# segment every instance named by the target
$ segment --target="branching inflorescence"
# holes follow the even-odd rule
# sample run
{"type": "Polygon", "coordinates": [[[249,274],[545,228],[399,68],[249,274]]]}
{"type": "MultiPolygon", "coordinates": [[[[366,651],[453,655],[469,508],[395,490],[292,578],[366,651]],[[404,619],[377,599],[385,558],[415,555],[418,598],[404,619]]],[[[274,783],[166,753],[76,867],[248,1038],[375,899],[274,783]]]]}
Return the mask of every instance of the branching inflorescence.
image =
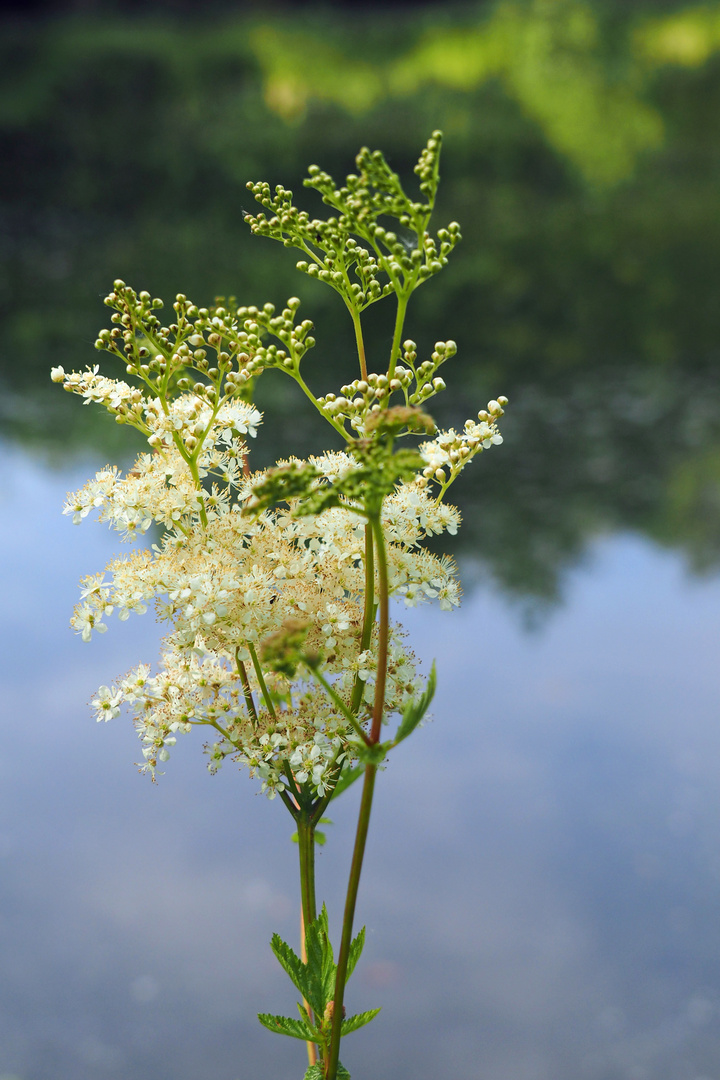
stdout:
{"type": "Polygon", "coordinates": [[[162,302],[117,280],[104,303],[114,312],[95,345],[123,363],[128,381],[104,376],[96,366],[76,374],[53,368],[52,379],[142,432],[149,446],[125,476],[109,465],[69,498],[65,510],[77,524],[93,510],[128,540],[158,528],[158,543],[112,561],[103,573],[85,577],[72,623],[85,641],[105,629],[107,616],[145,612],[150,604],[169,629],[156,675],[144,664],[98,692],[92,703],[99,721],[128,709],[142,743],[141,770],[155,778],[181,733],[205,727],[211,772],[229,758],[248,768],[270,798],[279,795],[297,822],[304,936],[301,960],[277,937],[272,948],[303,996],[299,1020],[262,1015],[265,1026],[308,1042],[308,1080],[333,1080],[348,1073],[337,1060],[341,1036],[372,1020],[376,1010],[343,1020],[343,990],[363,943],[350,937],[377,767],[424,718],[436,677],[421,678],[401,628],[388,617],[392,595],[411,605],[436,599],[444,610],[459,604],[455,563],[425,549],[424,539],[459,528],[460,512],[443,501],[448,488],[472,457],[502,440],[496,426],[507,400],[492,401],[460,430],[438,431],[424,407],[445,385],[438,369],[457,352],[454,341],[438,342],[429,358],[419,362],[415,343],[402,337],[411,292],[444,267],[461,234],[456,222],[432,236],[428,231],[439,178],[440,132],[434,132],[416,165],[421,199],[410,199],[380,153],[361,150],[354,173],[341,188],[315,165],[305,183],[319,192],[334,214],[322,221],[294,208],[292,192],[260,182],[247,185],[266,211],[246,218],[252,230],[302,252],[297,269],[330,285],[344,300],[355,329],[360,375],[347,384],[316,398],[300,373],[305,354],[315,345],[310,320],[298,321],[299,299],[291,298],[279,313],[270,302],[260,309],[223,301],[204,309],[178,294],[168,326],[161,322],[162,302]],[[248,445],[262,419],[252,400],[257,377],[275,367],[296,381],[316,410],[346,442],[346,448],[253,473],[248,445]],[[364,784],[338,963],[334,963],[325,912],[316,910],[314,870],[315,830],[330,800],[362,774],[364,784]],[[396,316],[390,353],[377,372],[368,370],[360,315],[370,304],[394,295],[396,316]]]}

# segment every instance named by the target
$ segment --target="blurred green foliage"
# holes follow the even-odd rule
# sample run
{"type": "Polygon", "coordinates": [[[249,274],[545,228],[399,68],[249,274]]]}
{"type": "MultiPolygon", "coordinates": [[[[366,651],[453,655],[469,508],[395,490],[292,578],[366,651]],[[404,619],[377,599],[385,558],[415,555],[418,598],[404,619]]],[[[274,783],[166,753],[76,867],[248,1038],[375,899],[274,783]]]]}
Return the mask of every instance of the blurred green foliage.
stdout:
{"type": "MultiPolygon", "coordinates": [[[[450,335],[459,343],[454,386],[439,421],[462,422],[469,402],[504,393],[511,397],[506,444],[465,479],[466,543],[509,589],[551,599],[562,567],[581,555],[589,538],[607,528],[632,528],[687,550],[696,568],[716,566],[720,552],[718,384],[720,217],[717,212],[720,4],[653,6],[579,0],[501,0],[478,9],[439,6],[401,14],[316,12],[180,20],[69,17],[2,27],[0,76],[0,295],[4,330],[0,346],[0,412],[6,436],[55,448],[101,439],[111,448],[117,433],[45,382],[52,363],[76,368],[97,361],[91,345],[105,315],[99,299],[116,276],[168,299],[181,290],[199,304],[230,292],[246,303],[280,302],[295,293],[317,325],[318,347],[307,377],[319,391],[335,388],[353,374],[352,332],[341,306],[295,269],[289,254],[250,237],[242,212],[254,208],[244,182],[263,179],[297,189],[311,161],[343,177],[362,143],[383,148],[394,168],[406,176],[430,130],[441,126],[446,136],[438,218],[460,220],[465,238],[446,274],[425,289],[407,327],[422,349],[450,335]]],[[[286,422],[273,445],[260,440],[260,458],[313,446],[314,430],[302,426],[303,406],[270,372],[259,381],[260,406],[286,422]]],[[[369,311],[369,353],[389,337],[388,312],[369,311]]],[[[314,193],[297,194],[313,210],[314,193]]]]}

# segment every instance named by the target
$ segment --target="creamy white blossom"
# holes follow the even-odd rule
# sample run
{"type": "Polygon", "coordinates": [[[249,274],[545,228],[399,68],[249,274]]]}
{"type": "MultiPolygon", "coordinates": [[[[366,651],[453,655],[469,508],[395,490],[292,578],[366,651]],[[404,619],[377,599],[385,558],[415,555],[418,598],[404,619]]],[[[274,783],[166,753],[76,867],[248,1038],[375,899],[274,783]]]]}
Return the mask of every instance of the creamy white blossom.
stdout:
{"type": "MultiPolygon", "coordinates": [[[[108,465],[68,498],[64,511],[78,524],[93,512],[130,542],[160,529],[152,545],[111,560],[104,573],[84,577],[72,624],[85,642],[107,629],[107,619],[114,614],[122,621],[151,607],[169,629],[157,672],[142,664],[111,687],[101,686],[91,704],[99,721],[112,719],[124,708],[131,714],[141,742],[141,769],[154,775],[169,756],[178,736],[200,726],[211,736],[206,747],[212,772],[229,757],[248,768],[270,799],[284,792],[290,782],[305,786],[321,797],[331,789],[344,762],[353,760],[358,740],[343,711],[305,668],[293,678],[257,669],[260,644],[292,620],[300,620],[306,631],[304,649],[321,659],[324,675],[347,710],[354,700],[359,724],[368,724],[375,697],[378,629],[373,629],[368,647],[361,648],[364,613],[366,522],[362,512],[342,502],[315,515],[297,515],[294,500],[250,518],[243,513],[268,471],[249,472],[246,437],[254,437],[262,414],[242,400],[187,391],[168,399],[101,375],[97,367],[69,374],[57,367],[51,377],[88,402],[98,403],[145,433],[150,447],[126,474],[108,465]]],[[[456,534],[461,514],[430,492],[430,480],[445,488],[475,454],[502,441],[495,422],[503,405],[494,401],[459,433],[450,428],[419,444],[425,471],[398,485],[383,499],[381,521],[386,543],[389,590],[409,607],[432,600],[448,611],[461,601],[455,562],[425,550],[423,539],[446,532],[456,534]]],[[[399,714],[424,686],[398,625],[390,635],[384,717],[399,714]]],[[[317,474],[314,487],[340,482],[361,466],[351,453],[333,451],[308,459],[317,474]]],[[[383,379],[354,387],[368,407],[357,405],[358,418],[378,408],[383,379]]],[[[402,369],[402,384],[407,385],[410,372],[402,369]]]]}

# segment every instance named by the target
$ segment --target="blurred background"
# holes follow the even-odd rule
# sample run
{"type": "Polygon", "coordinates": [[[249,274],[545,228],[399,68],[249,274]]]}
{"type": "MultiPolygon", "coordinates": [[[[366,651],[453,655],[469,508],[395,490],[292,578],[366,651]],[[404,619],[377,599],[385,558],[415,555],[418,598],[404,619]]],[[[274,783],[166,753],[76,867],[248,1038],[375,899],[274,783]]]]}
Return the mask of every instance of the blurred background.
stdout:
{"type": "MultiPolygon", "coordinates": [[[[94,726],[85,703],[99,684],[156,655],[160,632],[147,618],[119,625],[86,646],[67,629],[79,575],[100,570],[119,546],[113,533],[60,517],[64,495],[109,460],[128,465],[138,448],[125,431],[49,382],[49,367],[95,364],[94,337],[108,322],[102,299],[115,276],[170,301],[179,290],[201,305],[228,294],[249,305],[300,296],[319,343],[306,360],[308,383],[322,393],[354,376],[352,328],[336,295],[295,271],[293,254],[249,234],[242,212],[254,208],[245,181],[263,179],[295,189],[297,203],[320,209],[301,181],[312,162],[343,179],[362,144],[381,149],[410,187],[418,153],[434,127],[446,133],[436,227],[458,219],[464,238],[445,272],[415,295],[406,330],[424,350],[452,336],[460,349],[432,411],[441,425],[458,424],[499,393],[509,396],[504,445],[481,457],[455,486],[465,523],[453,546],[465,586],[464,608],[450,617],[428,609],[403,615],[420,658],[439,662],[435,718],[382,776],[358,917],[369,926],[365,963],[351,983],[351,1010],[385,1005],[378,1021],[347,1041],[344,1060],[357,1080],[427,1080],[442,1075],[494,1080],[720,1080],[720,664],[720,210],[720,2],[685,5],[666,0],[487,0],[483,3],[277,4],[51,1],[3,5],[0,38],[0,548],[3,643],[0,660],[0,1080],[237,1080],[301,1076],[303,1045],[269,1036],[252,1015],[295,1006],[267,944],[272,931],[295,934],[298,902],[290,822],[229,767],[211,781],[197,745],[180,745],[156,789],[134,773],[137,745],[129,723],[94,726]]],[[[280,373],[267,372],[257,386],[265,421],[253,452],[257,465],[322,446],[326,435],[280,373]]],[[[357,797],[339,800],[320,863],[320,896],[340,904],[357,797]]],[[[370,368],[385,364],[392,315],[379,304],[368,313],[370,368]]]]}

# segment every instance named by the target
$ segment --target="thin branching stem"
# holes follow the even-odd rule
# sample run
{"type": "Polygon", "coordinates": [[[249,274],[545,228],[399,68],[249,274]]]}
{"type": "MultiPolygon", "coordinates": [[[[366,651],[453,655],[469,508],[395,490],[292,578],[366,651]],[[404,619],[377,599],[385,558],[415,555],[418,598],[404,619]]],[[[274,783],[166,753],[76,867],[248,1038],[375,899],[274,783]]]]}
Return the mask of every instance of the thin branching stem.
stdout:
{"type": "MultiPolygon", "coordinates": [[[[300,938],[301,958],[303,963],[307,963],[306,924],[301,904],[300,917],[300,938]]],[[[306,1044],[309,1066],[316,1065],[318,1057],[316,1043],[307,1040],[306,1044]]],[[[310,1004],[303,995],[303,1005],[312,1021],[313,1013],[310,1004]]]]}
{"type": "MultiPolygon", "coordinates": [[[[370,647],[372,629],[375,618],[375,602],[374,595],[375,585],[374,548],[372,527],[369,521],[365,527],[365,585],[363,621],[360,644],[360,655],[370,647]]],[[[365,683],[356,675],[350,707],[352,713],[357,715],[362,699],[365,683]]]]}
{"type": "Polygon", "coordinates": [[[361,322],[360,313],[356,308],[349,306],[355,332],[358,357],[362,379],[366,381],[368,375],[363,335],[361,322]]]}
{"type": "Polygon", "coordinates": [[[312,819],[312,813],[307,809],[300,806],[297,818],[300,865],[301,898],[303,915],[307,927],[317,918],[315,891],[315,826],[312,819]]]}
{"type": "Polygon", "coordinates": [[[388,378],[391,379],[394,377],[395,368],[400,354],[400,347],[409,297],[401,294],[398,298],[395,323],[388,370],[388,378]]]}
{"type": "Polygon", "coordinates": [[[236,652],[236,662],[246,704],[253,728],[257,727],[258,719],[257,712],[244,662],[239,659],[239,648],[236,652]]]}
{"type": "Polygon", "coordinates": [[[270,694],[268,690],[255,648],[249,639],[246,643],[249,650],[256,676],[258,680],[265,705],[268,711],[274,719],[277,719],[275,709],[270,694]]]}
{"type": "MultiPolygon", "coordinates": [[[[337,966],[330,1047],[325,1074],[326,1080],[336,1080],[342,1027],[344,994],[356,903],[372,806],[377,765],[369,762],[365,768],[364,780],[344,912],[340,950],[337,966]]],[[[388,654],[389,630],[389,588],[386,549],[379,509],[375,514],[369,515],[377,557],[378,571],[380,625],[374,708],[370,741],[371,745],[379,743],[385,700],[388,654]]]]}
{"type": "Polygon", "coordinates": [[[317,399],[305,382],[299,372],[289,372],[298,384],[303,392],[313,404],[316,409],[331,426],[347,441],[349,437],[344,426],[338,421],[331,417],[325,409],[319,404],[317,399]]]}
{"type": "Polygon", "coordinates": [[[373,763],[366,766],[359,814],[344,913],[340,951],[338,956],[330,1046],[325,1075],[326,1080],[336,1080],[342,1027],[344,994],[356,903],[371,812],[377,766],[373,763]]]}
{"type": "Polygon", "coordinates": [[[325,679],[318,667],[310,667],[308,668],[313,676],[321,685],[341,713],[364,743],[369,745],[370,741],[368,736],[352,713],[345,704],[329,682],[325,679]]]}
{"type": "Polygon", "coordinates": [[[370,518],[377,556],[379,592],[379,629],[378,652],[374,702],[370,741],[373,745],[379,741],[384,708],[388,658],[389,634],[389,587],[387,557],[381,520],[379,512],[370,518]]]}

